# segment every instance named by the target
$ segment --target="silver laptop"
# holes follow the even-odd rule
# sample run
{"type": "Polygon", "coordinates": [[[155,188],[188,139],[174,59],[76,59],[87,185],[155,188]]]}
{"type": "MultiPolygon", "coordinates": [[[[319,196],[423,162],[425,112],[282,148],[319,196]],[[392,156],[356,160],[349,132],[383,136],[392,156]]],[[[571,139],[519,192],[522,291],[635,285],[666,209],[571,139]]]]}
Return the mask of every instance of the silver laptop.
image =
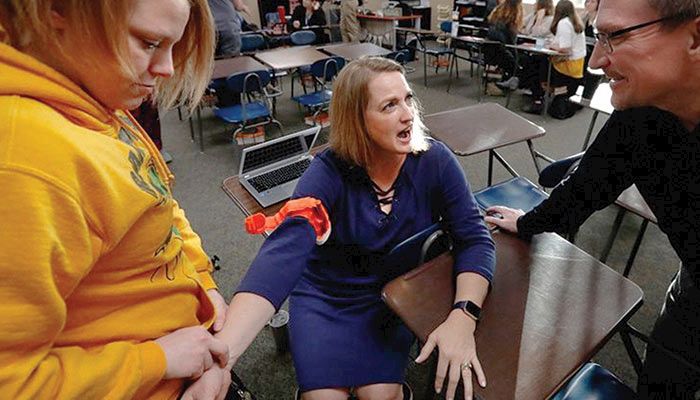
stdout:
{"type": "Polygon", "coordinates": [[[241,183],[263,208],[290,198],[299,178],[308,167],[312,158],[309,152],[316,143],[321,127],[315,126],[310,128],[269,141],[243,149],[239,171],[239,178],[241,183]]]}

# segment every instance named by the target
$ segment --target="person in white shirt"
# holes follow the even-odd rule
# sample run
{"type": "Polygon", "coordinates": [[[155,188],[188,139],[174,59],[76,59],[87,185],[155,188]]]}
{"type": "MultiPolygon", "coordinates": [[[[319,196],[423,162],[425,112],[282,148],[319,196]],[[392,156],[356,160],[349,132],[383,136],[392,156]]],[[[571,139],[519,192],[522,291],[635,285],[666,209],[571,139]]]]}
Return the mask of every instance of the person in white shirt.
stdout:
{"type": "Polygon", "coordinates": [[[575,11],[573,3],[569,0],[560,0],[557,4],[551,28],[554,38],[548,47],[563,54],[562,56],[556,56],[548,58],[538,57],[539,62],[532,64],[537,66],[537,79],[531,79],[527,86],[532,92],[532,103],[524,105],[523,111],[538,114],[542,112],[545,89],[549,67],[548,63],[552,62],[551,75],[549,83],[551,87],[567,86],[568,90],[567,95],[572,95],[583,76],[586,47],[583,23],[575,11]]]}

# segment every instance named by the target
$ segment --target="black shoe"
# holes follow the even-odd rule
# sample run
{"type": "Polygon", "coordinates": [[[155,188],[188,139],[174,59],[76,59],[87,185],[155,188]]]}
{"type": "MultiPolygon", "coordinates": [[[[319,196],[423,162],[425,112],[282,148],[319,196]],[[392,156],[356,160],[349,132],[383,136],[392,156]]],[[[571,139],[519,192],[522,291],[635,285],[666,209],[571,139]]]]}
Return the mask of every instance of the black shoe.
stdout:
{"type": "Polygon", "coordinates": [[[540,99],[536,99],[532,101],[532,102],[524,104],[521,109],[524,112],[534,114],[541,114],[543,110],[543,101],[540,99]]]}

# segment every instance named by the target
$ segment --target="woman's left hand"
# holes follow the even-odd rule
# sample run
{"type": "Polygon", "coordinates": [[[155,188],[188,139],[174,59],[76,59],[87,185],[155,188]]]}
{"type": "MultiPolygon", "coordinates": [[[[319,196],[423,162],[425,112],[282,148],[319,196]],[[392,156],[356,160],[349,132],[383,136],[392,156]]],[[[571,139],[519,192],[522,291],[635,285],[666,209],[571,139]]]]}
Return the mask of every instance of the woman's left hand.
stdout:
{"type": "Polygon", "coordinates": [[[206,291],[214,306],[216,314],[216,318],[214,323],[212,327],[214,332],[219,332],[223,328],[226,316],[228,306],[223,296],[219,293],[217,289],[210,289],[206,291]]]}
{"type": "Polygon", "coordinates": [[[438,346],[439,354],[435,384],[435,391],[439,394],[444,383],[445,377],[449,377],[446,395],[446,399],[452,400],[461,376],[463,381],[465,400],[472,399],[473,392],[472,387],[472,369],[481,387],[486,387],[486,378],[477,356],[474,335],[476,322],[460,310],[453,310],[445,321],[429,335],[427,340],[416,360],[419,364],[424,362],[430,355],[434,348],[438,346]]]}

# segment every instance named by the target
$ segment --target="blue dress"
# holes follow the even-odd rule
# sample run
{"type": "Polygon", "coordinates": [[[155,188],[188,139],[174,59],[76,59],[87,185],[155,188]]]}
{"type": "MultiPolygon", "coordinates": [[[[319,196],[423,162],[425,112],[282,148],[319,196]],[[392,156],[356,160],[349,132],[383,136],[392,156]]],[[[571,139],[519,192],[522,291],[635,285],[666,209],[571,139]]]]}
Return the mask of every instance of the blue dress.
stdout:
{"type": "Polygon", "coordinates": [[[381,300],[380,291],[385,283],[405,272],[407,267],[386,265],[382,259],[395,245],[442,218],[453,237],[455,249],[455,273],[476,272],[491,281],[495,264],[494,244],[484,224],[461,168],[455,157],[442,143],[431,140],[429,150],[416,154],[409,154],[397,178],[391,212],[387,215],[381,211],[374,189],[364,169],[346,163],[329,149],[317,156],[300,180],[293,197],[313,197],[322,201],[330,216],[332,227],[331,235],[325,244],[316,246],[314,230],[303,218],[288,218],[266,240],[237,291],[256,293],[268,299],[278,309],[290,292],[290,344],[298,381],[302,391],[334,387],[353,387],[376,383],[403,383],[410,346],[415,338],[381,300]]]}

